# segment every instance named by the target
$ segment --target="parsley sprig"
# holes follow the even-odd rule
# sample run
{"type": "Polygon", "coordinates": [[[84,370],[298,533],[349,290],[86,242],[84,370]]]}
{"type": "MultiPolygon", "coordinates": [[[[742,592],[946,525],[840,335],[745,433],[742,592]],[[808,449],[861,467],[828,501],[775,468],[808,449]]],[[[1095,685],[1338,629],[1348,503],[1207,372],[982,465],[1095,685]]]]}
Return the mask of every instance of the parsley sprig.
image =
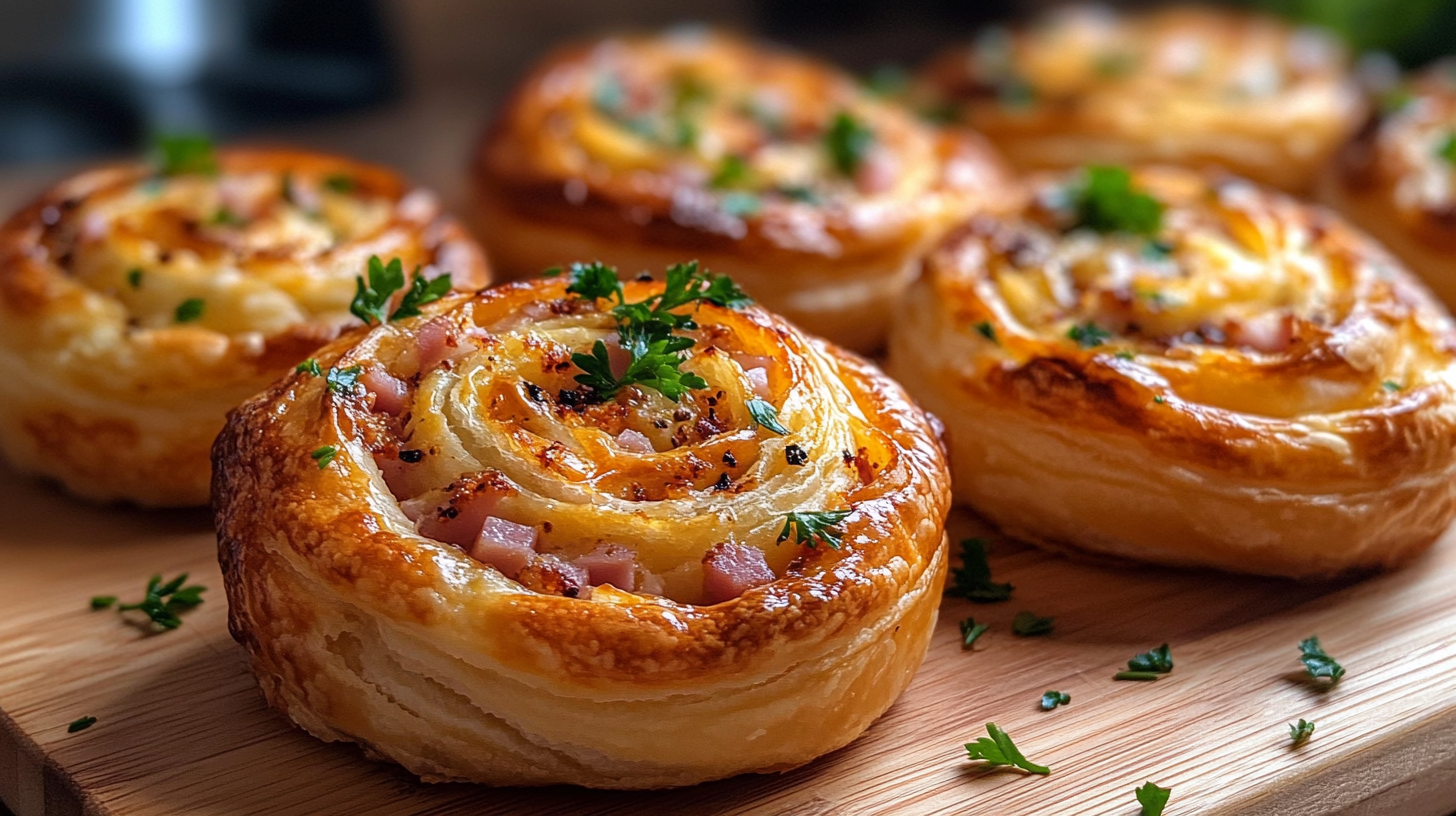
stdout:
{"type": "Polygon", "coordinates": [[[760,398],[751,398],[745,404],[748,411],[754,423],[775,434],[782,436],[789,433],[788,429],[780,422],[776,408],[770,403],[760,398]]]}
{"type": "Polygon", "coordinates": [[[1126,168],[1107,166],[1087,167],[1081,183],[1072,191],[1075,219],[1074,227],[1090,229],[1102,233],[1119,232],[1151,237],[1161,229],[1164,206],[1158,200],[1134,187],[1131,174],[1126,168]]]}
{"type": "Polygon", "coordinates": [[[1298,643],[1301,654],[1300,660],[1304,665],[1310,679],[1328,678],[1331,685],[1336,684],[1345,673],[1345,669],[1324,651],[1317,636],[1312,636],[1298,643]]]}
{"type": "Polygon", "coordinates": [[[698,328],[691,314],[676,311],[705,302],[726,308],[740,308],[753,302],[731,279],[702,270],[696,261],[674,265],[667,268],[663,290],[637,302],[628,302],[615,269],[598,262],[571,264],[567,291],[587,299],[616,301],[610,312],[616,318],[619,341],[629,356],[628,368],[619,376],[613,372],[605,341],[597,340],[589,353],[574,353],[571,361],[583,371],[574,380],[592,390],[599,399],[609,399],[626,386],[637,385],[656,390],[675,402],[688,390],[706,388],[708,383],[696,374],[681,371],[683,353],[695,345],[695,339],[673,333],[698,328]]]}
{"type": "Polygon", "coordinates": [[[1049,711],[1061,705],[1068,705],[1071,701],[1070,695],[1056,690],[1047,690],[1042,696],[1039,703],[1040,708],[1045,711],[1049,711]]]}
{"type": "Polygon", "coordinates": [[[1017,613],[1013,619],[1012,628],[1013,634],[1022,637],[1035,637],[1049,635],[1054,629],[1054,618],[1039,616],[1029,611],[1022,611],[1017,613]]]}
{"type": "Polygon", "coordinates": [[[1137,801],[1142,807],[1141,816],[1161,816],[1171,793],[1171,788],[1162,788],[1149,781],[1139,788],[1135,789],[1135,796],[1137,801]]]}
{"type": "Polygon", "coordinates": [[[1301,718],[1298,722],[1289,726],[1292,747],[1300,745],[1309,740],[1315,729],[1315,723],[1301,718]]]}
{"type": "Polygon", "coordinates": [[[961,621],[959,625],[963,641],[963,649],[970,649],[973,645],[989,628],[989,624],[977,623],[972,617],[961,621]]]}
{"type": "Polygon", "coordinates": [[[962,598],[975,603],[993,603],[1010,599],[1014,586],[1008,583],[996,583],[991,580],[991,571],[986,556],[988,542],[980,537],[962,540],[962,566],[952,569],[952,581],[945,591],[945,595],[962,598]]]}
{"type": "Polygon", "coordinates": [[[401,259],[395,258],[385,265],[378,256],[370,256],[365,276],[356,276],[356,294],[350,305],[350,312],[366,324],[389,322],[421,315],[420,307],[443,297],[451,288],[451,278],[448,272],[427,281],[416,267],[407,289],[401,259]],[[402,289],[405,290],[398,307],[390,314],[388,308],[394,294],[402,289]]]}
{"type": "Polygon", "coordinates": [[[866,158],[875,141],[874,133],[848,112],[842,110],[834,118],[824,137],[824,144],[834,167],[842,176],[853,176],[866,158]]]}
{"type": "Polygon", "coordinates": [[[1112,679],[1122,681],[1139,681],[1146,682],[1155,681],[1173,670],[1173,661],[1169,645],[1165,643],[1161,646],[1136,655],[1128,661],[1128,670],[1115,673],[1112,679]]]}
{"type": "Polygon", "coordinates": [[[852,513],[851,509],[814,512],[791,512],[786,514],[784,526],[777,539],[777,543],[782,543],[792,538],[796,544],[815,549],[820,542],[831,549],[840,550],[842,541],[839,533],[832,528],[844,521],[852,513]]]}
{"type": "Polygon", "coordinates": [[[1045,775],[1050,773],[1050,768],[1029,761],[1015,745],[1007,733],[994,723],[987,723],[986,727],[990,736],[980,738],[974,742],[965,745],[970,760],[983,760],[993,767],[1000,766],[1013,766],[1035,774],[1045,775]]]}
{"type": "MultiPolygon", "coordinates": [[[[184,573],[164,583],[161,575],[153,575],[147,585],[145,596],[140,602],[116,606],[119,612],[140,611],[146,614],[153,625],[162,631],[176,629],[183,623],[178,614],[200,605],[204,601],[200,596],[207,588],[199,585],[184,585],[189,575],[184,573]]],[[[110,606],[117,600],[111,596],[98,596],[91,599],[91,609],[102,609],[110,606]]]]}
{"type": "Polygon", "coordinates": [[[190,175],[218,175],[219,168],[212,141],[206,136],[195,134],[160,134],[154,139],[153,158],[159,172],[165,176],[190,175]]]}

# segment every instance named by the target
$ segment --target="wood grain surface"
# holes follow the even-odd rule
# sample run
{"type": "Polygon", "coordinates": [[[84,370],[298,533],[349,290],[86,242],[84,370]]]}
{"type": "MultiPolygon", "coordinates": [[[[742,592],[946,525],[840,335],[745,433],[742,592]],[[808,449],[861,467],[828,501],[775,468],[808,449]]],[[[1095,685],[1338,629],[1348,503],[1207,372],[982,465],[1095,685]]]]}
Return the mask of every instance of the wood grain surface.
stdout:
{"type": "Polygon", "coordinates": [[[88,507],[0,468],[0,714],[0,797],[18,816],[81,813],[151,816],[155,814],[762,814],[766,816],[870,816],[874,814],[1138,814],[1132,789],[1150,780],[1174,790],[1167,814],[1444,814],[1456,809],[1456,546],[1450,540],[1404,571],[1327,585],[1078,563],[998,539],[991,559],[998,579],[1016,584],[1013,601],[992,606],[946,600],[930,655],[909,691],[865,736],[848,748],[788,774],[742,777],[682,790],[638,794],[421,784],[397,768],[367,760],[351,745],[319,743],[264,707],[241,650],[229,637],[209,518],[205,512],[157,513],[88,507]],[[127,624],[115,611],[89,611],[91,595],[139,596],[149,575],[185,571],[211,590],[179,630],[153,635],[127,624]],[[984,735],[986,721],[1001,724],[1031,759],[1052,766],[1049,778],[966,762],[962,743],[984,735]],[[1350,672],[1337,687],[1321,692],[1302,681],[1297,642],[1315,633],[1350,672]],[[1130,655],[1170,641],[1177,669],[1153,684],[1111,681],[1130,655]],[[1014,638],[1009,621],[1020,609],[1056,617],[1055,631],[1045,638],[1014,638]],[[973,652],[961,649],[956,623],[969,615],[993,625],[973,652]],[[1315,737],[1300,749],[1289,747],[1288,724],[1301,717],[1318,721],[1315,737]],[[1071,694],[1071,705],[1043,713],[1036,703],[1048,688],[1071,694]],[[99,719],[91,729],[68,735],[67,724],[88,714],[99,719]]]}

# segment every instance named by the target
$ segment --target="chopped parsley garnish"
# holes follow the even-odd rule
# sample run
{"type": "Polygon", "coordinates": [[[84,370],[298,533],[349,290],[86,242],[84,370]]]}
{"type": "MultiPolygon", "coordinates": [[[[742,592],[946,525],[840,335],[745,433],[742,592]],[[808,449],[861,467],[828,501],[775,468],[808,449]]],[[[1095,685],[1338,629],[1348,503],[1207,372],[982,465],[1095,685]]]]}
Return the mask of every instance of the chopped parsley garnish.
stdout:
{"type": "Polygon", "coordinates": [[[782,425],[778,418],[777,409],[767,401],[755,397],[746,401],[745,405],[754,423],[763,428],[773,433],[781,436],[789,433],[788,429],[782,425]]]}
{"type": "Polygon", "coordinates": [[[188,573],[183,573],[174,579],[164,583],[161,575],[155,575],[149,580],[143,600],[133,604],[123,604],[116,607],[119,612],[138,610],[144,612],[155,626],[164,631],[178,628],[182,623],[179,613],[189,610],[201,604],[203,600],[200,596],[206,588],[199,585],[184,585],[188,577],[188,573]]]}
{"type": "Polygon", "coordinates": [[[1076,215],[1075,227],[1091,229],[1101,233],[1121,232],[1151,237],[1159,231],[1164,207],[1157,199],[1133,187],[1131,174],[1126,168],[1105,166],[1087,167],[1083,183],[1072,192],[1076,215]]]}
{"type": "Polygon", "coordinates": [[[1289,725],[1292,746],[1298,746],[1309,740],[1316,727],[1314,722],[1300,718],[1297,723],[1289,725]]]}
{"type": "Polygon", "coordinates": [[[1382,387],[1387,391],[1392,392],[1397,392],[1402,391],[1404,387],[1399,383],[1389,380],[1387,380],[1382,383],[1382,387]]]}
{"type": "Polygon", "coordinates": [[[987,540],[979,538],[972,538],[961,541],[962,557],[960,566],[951,570],[951,582],[944,593],[950,596],[962,598],[975,603],[994,603],[1008,600],[1014,588],[1010,583],[994,583],[991,579],[991,572],[987,559],[987,540]]]}
{"type": "Polygon", "coordinates": [[[306,373],[316,377],[322,375],[322,370],[316,359],[309,358],[297,365],[294,369],[296,373],[306,373]]]}
{"type": "Polygon", "coordinates": [[[320,470],[327,468],[337,454],[337,447],[330,445],[326,445],[318,448],[311,452],[310,457],[317,463],[320,470]]]}
{"type": "Polygon", "coordinates": [[[334,193],[345,194],[352,192],[356,188],[356,183],[354,179],[346,175],[338,174],[332,174],[324,178],[321,185],[326,189],[334,193]]]}
{"type": "Polygon", "coordinates": [[[1053,631],[1054,617],[1041,617],[1029,611],[1021,611],[1016,614],[1013,620],[1012,627],[1013,634],[1023,637],[1031,637],[1048,635],[1053,631]]]}
{"type": "Polygon", "coordinates": [[[983,623],[977,624],[973,617],[961,621],[959,625],[963,641],[963,648],[968,649],[989,629],[989,625],[983,623]]]}
{"type": "Polygon", "coordinates": [[[244,220],[233,213],[227,207],[219,207],[212,217],[209,221],[210,224],[220,226],[239,226],[245,224],[244,220]]]}
{"type": "Polygon", "coordinates": [[[95,724],[99,720],[93,716],[86,716],[76,720],[68,725],[67,733],[74,733],[85,730],[95,724]]]}
{"type": "Polygon", "coordinates": [[[1304,665],[1310,679],[1329,678],[1331,686],[1337,683],[1345,673],[1345,669],[1322,649],[1320,642],[1315,635],[1298,643],[1301,654],[1300,660],[1304,665]]]}
{"type": "Polygon", "coordinates": [[[740,191],[731,191],[724,194],[720,199],[720,206],[724,213],[737,217],[747,217],[757,214],[762,208],[762,200],[757,194],[740,191]]]}
{"type": "Polygon", "coordinates": [[[1135,672],[1170,673],[1174,666],[1169,644],[1165,643],[1159,647],[1137,655],[1128,661],[1128,670],[1135,672]]]}
{"type": "Polygon", "coordinates": [[[975,329],[986,339],[993,343],[999,344],[995,328],[990,321],[982,321],[976,324],[975,329]]]}
{"type": "Polygon", "coordinates": [[[1013,766],[1035,774],[1045,775],[1051,773],[1048,767],[1030,762],[1015,745],[1007,733],[994,723],[987,723],[986,727],[990,736],[979,738],[976,742],[965,744],[969,760],[983,760],[991,766],[1013,766]]]}
{"type": "Polygon", "coordinates": [[[1061,705],[1068,705],[1071,701],[1070,695],[1056,690],[1047,690],[1042,696],[1039,704],[1041,709],[1045,711],[1049,711],[1061,705]]]}
{"type": "Polygon", "coordinates": [[[134,268],[128,271],[126,278],[129,285],[132,289],[139,289],[143,281],[144,273],[141,268],[134,268]]]}
{"type": "Polygon", "coordinates": [[[1144,682],[1155,681],[1161,678],[1163,675],[1157,672],[1137,671],[1121,671],[1114,674],[1113,679],[1117,681],[1140,681],[1144,682]]]}
{"type": "Polygon", "coordinates": [[[1135,359],[1135,354],[1131,351],[1123,349],[1116,351],[1114,355],[1116,359],[1130,361],[1135,359]]]}
{"type": "Polygon", "coordinates": [[[749,179],[749,166],[741,156],[730,154],[724,157],[710,181],[712,188],[723,189],[743,186],[749,179]]]}
{"type": "Polygon", "coordinates": [[[156,136],[154,147],[154,160],[160,173],[165,176],[172,176],[192,174],[203,175],[218,175],[219,169],[212,141],[208,137],[194,134],[177,134],[156,136]]]}
{"type": "Polygon", "coordinates": [[[1450,164],[1456,164],[1456,133],[1448,132],[1441,141],[1435,154],[1450,164]]]}
{"type": "Polygon", "coordinates": [[[1100,346],[1113,336],[1109,333],[1091,321],[1071,327],[1066,336],[1075,341],[1081,348],[1088,349],[1100,346]]]}
{"type": "Polygon", "coordinates": [[[416,268],[409,287],[401,298],[400,304],[391,315],[387,309],[394,293],[406,287],[402,263],[397,257],[386,265],[376,256],[370,256],[366,276],[356,276],[356,294],[350,305],[350,312],[368,325],[375,322],[382,323],[421,315],[420,306],[436,301],[449,292],[451,287],[451,276],[447,273],[426,281],[416,268]]]}
{"type": "Polygon", "coordinates": [[[1166,398],[1160,395],[1158,395],[1153,397],[1153,402],[1156,404],[1165,404],[1166,398]]]}
{"type": "Polygon", "coordinates": [[[824,137],[824,143],[834,167],[842,176],[853,176],[858,170],[874,143],[874,133],[849,113],[841,110],[835,117],[824,137]]]}
{"type": "Polygon", "coordinates": [[[599,399],[609,399],[622,388],[632,384],[654,389],[676,402],[686,390],[706,388],[708,383],[696,374],[681,371],[682,353],[695,345],[695,339],[672,332],[698,328],[691,315],[674,313],[675,309],[704,302],[728,308],[739,308],[753,302],[732,280],[700,269],[697,261],[668,267],[663,291],[637,303],[628,303],[614,269],[599,263],[571,265],[568,292],[587,298],[617,300],[612,310],[621,344],[629,355],[628,368],[619,378],[612,370],[605,342],[596,340],[590,354],[574,353],[571,361],[584,371],[574,380],[592,390],[599,399]]]}
{"type": "Polygon", "coordinates": [[[352,392],[356,386],[358,378],[362,371],[362,366],[356,365],[341,369],[336,367],[330,368],[325,376],[327,390],[331,393],[342,394],[347,394],[352,392]]]}
{"type": "Polygon", "coordinates": [[[1149,781],[1135,791],[1136,800],[1142,807],[1141,816],[1161,816],[1170,796],[1171,788],[1162,788],[1149,781]]]}
{"type": "Polygon", "coordinates": [[[831,549],[841,549],[841,537],[839,533],[831,529],[846,519],[852,513],[851,509],[815,512],[791,512],[786,515],[784,527],[777,539],[777,543],[781,543],[792,538],[796,544],[815,549],[820,542],[831,549]]]}
{"type": "Polygon", "coordinates": [[[109,608],[115,604],[118,599],[116,596],[103,595],[101,596],[93,596],[90,600],[90,608],[93,610],[100,610],[109,608]]]}
{"type": "Polygon", "coordinates": [[[177,306],[174,313],[175,322],[180,323],[192,322],[201,318],[205,309],[205,301],[200,298],[188,298],[177,306]]]}

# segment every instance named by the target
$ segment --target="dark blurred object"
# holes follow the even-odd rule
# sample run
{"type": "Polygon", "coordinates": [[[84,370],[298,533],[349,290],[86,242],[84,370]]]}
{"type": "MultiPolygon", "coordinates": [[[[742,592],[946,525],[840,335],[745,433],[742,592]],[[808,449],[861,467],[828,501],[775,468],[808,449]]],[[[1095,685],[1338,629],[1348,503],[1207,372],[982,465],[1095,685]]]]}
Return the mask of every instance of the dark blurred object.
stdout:
{"type": "Polygon", "coordinates": [[[1358,51],[1386,51],[1407,67],[1416,67],[1456,50],[1452,36],[1456,31],[1456,3],[1451,0],[1254,0],[1257,6],[1330,29],[1341,35],[1358,51]]]}
{"type": "Polygon", "coordinates": [[[137,148],[152,131],[188,131],[226,135],[282,121],[338,112],[387,100],[398,88],[396,65],[377,4],[368,0],[55,0],[33,3],[22,0],[0,0],[0,162],[52,159],[137,148]]]}

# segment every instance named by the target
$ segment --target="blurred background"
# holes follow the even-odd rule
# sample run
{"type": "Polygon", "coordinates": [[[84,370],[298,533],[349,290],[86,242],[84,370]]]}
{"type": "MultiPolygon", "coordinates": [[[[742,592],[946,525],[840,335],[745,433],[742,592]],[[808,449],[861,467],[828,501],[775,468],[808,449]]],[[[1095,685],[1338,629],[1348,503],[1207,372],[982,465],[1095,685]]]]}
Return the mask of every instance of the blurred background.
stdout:
{"type": "MultiPolygon", "coordinates": [[[[726,24],[826,56],[860,72],[886,64],[914,65],[949,43],[963,41],[981,24],[1040,11],[1052,3],[1036,0],[714,0],[688,4],[675,0],[96,0],[0,0],[0,205],[9,208],[80,162],[138,151],[154,132],[206,132],[223,139],[297,142],[391,164],[452,199],[471,143],[493,107],[530,63],[557,42],[605,30],[695,21],[726,24]]],[[[1449,34],[1456,31],[1456,0],[1245,0],[1253,4],[1335,29],[1360,50],[1384,50],[1405,64],[1418,64],[1451,47],[1449,34]]]]}

